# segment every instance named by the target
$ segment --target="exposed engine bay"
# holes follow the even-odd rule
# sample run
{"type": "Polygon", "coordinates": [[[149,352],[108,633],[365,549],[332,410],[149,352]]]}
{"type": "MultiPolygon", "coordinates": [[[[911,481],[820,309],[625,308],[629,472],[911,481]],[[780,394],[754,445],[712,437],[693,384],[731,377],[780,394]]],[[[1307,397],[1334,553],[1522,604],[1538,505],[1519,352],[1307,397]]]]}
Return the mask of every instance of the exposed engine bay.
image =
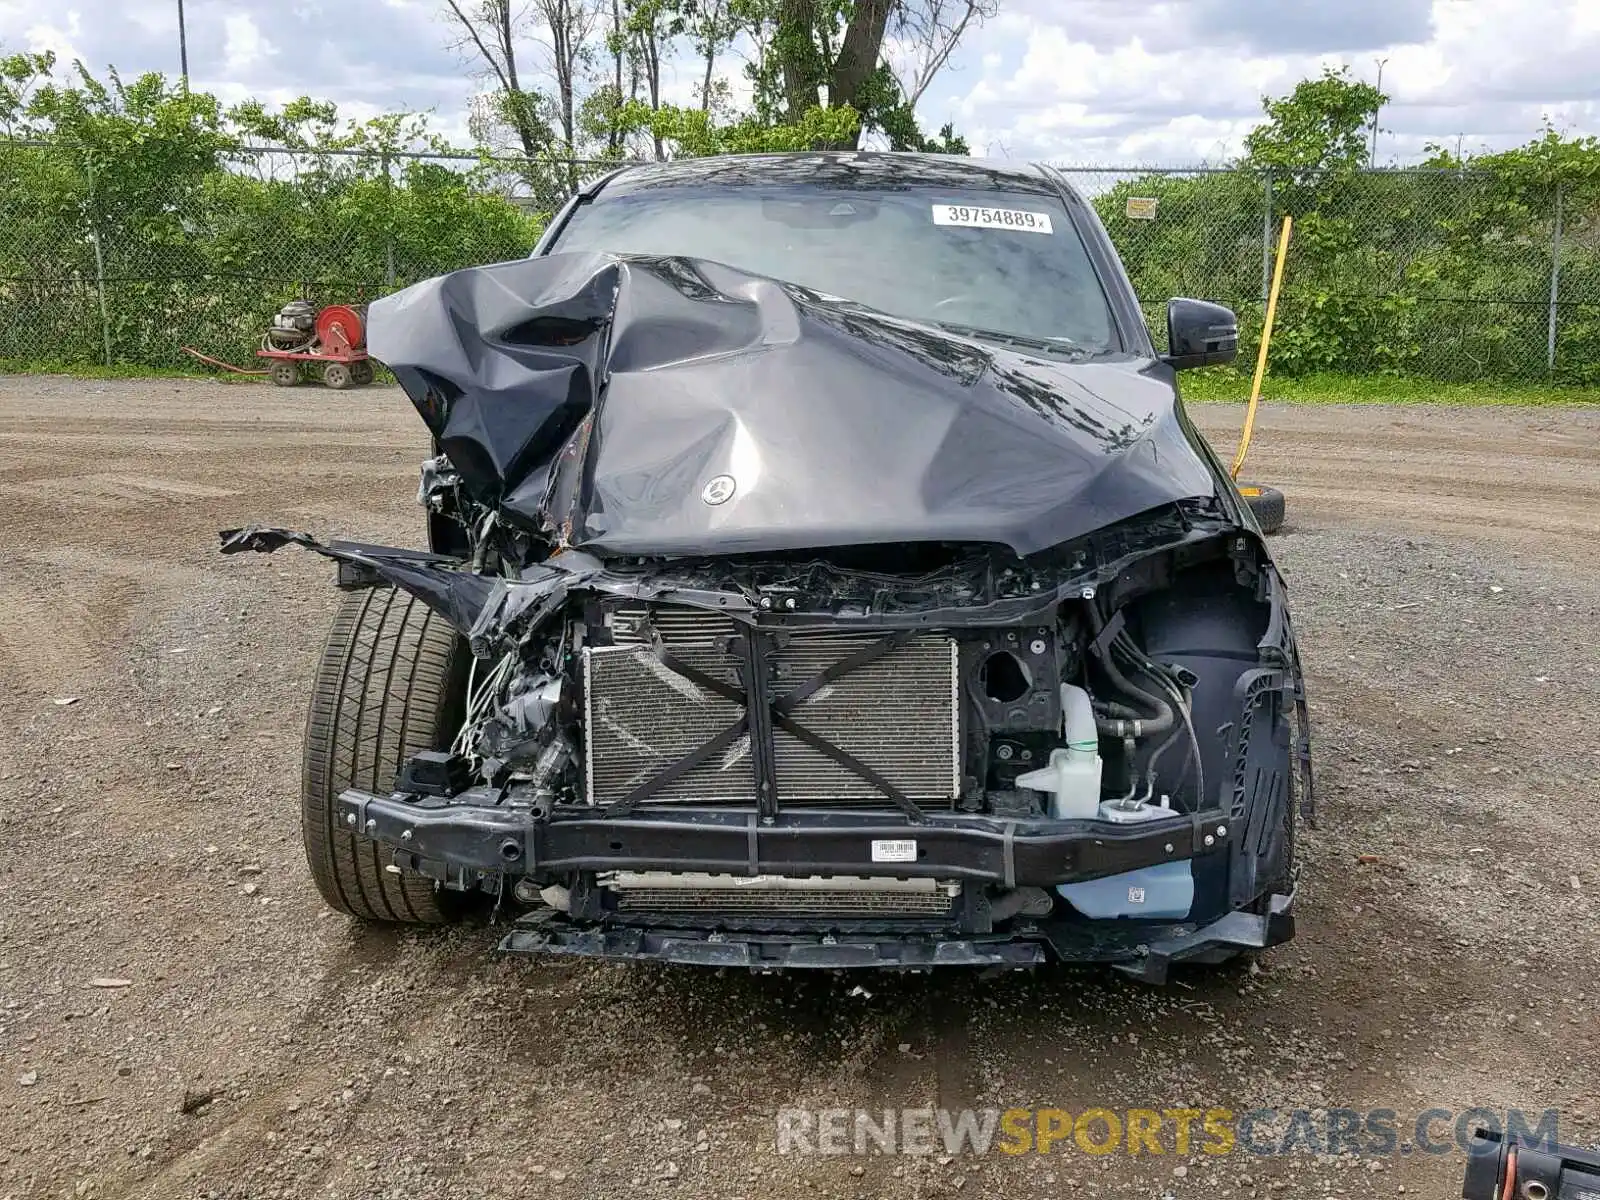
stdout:
{"type": "MultiPolygon", "coordinates": [[[[1233,686],[1268,628],[1271,607],[1250,554],[1202,541],[1178,565],[1167,555],[1131,564],[1109,592],[1089,586],[1006,624],[855,630],[820,621],[855,586],[937,595],[938,577],[871,577],[815,561],[784,575],[774,563],[753,564],[744,584],[694,577],[697,603],[648,602],[603,594],[567,599],[565,611],[548,611],[475,675],[466,722],[454,746],[483,784],[506,789],[507,800],[545,806],[569,802],[626,811],[642,803],[742,803],[760,807],[893,805],[914,818],[929,810],[1132,820],[1151,808],[1190,812],[1224,764],[1203,754],[1196,719],[1209,733],[1229,723],[1233,686]],[[1100,782],[1061,786],[1049,765],[1074,749],[1105,764],[1100,782]],[[771,760],[760,763],[746,712],[753,695],[772,707],[771,760]]],[[[868,601],[874,616],[916,617],[941,610],[868,601]]],[[[969,559],[950,575],[967,581],[978,568],[969,559]]],[[[694,569],[678,566],[666,578],[684,579],[694,569]]]]}
{"type": "Polygon", "coordinates": [[[339,543],[257,526],[224,534],[225,552],[300,544],[338,560],[343,587],[390,585],[411,592],[462,632],[472,656],[454,740],[405,762],[390,795],[349,791],[339,801],[351,827],[392,848],[396,868],[533,907],[540,919],[507,938],[507,948],[750,965],[852,965],[895,944],[888,966],[962,961],[1025,965],[1048,947],[1059,957],[1141,961],[1216,951],[1229,937],[1182,941],[1235,915],[1257,921],[1234,945],[1266,944],[1292,896],[1293,778],[1309,783],[1304,698],[1281,577],[1166,387],[1117,365],[1061,366],[913,327],[711,264],[582,256],[462,272],[373,305],[372,341],[427,419],[439,452],[422,470],[432,552],[339,543]],[[934,423],[882,435],[873,508],[814,465],[851,428],[827,399],[854,372],[861,391],[910,384],[934,423]],[[984,480],[959,463],[975,441],[1018,448],[1004,478],[984,480]],[[782,415],[759,400],[780,377],[792,403],[782,415]],[[1118,426],[1083,414],[1117,411],[1118,426]]]}

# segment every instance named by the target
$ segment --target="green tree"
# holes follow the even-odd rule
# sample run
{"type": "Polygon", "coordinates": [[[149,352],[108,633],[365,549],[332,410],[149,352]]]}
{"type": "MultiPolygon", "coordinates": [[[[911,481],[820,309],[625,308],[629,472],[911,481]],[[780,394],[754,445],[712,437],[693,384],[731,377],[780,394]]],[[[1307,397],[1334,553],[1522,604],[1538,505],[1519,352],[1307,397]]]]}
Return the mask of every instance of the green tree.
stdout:
{"type": "Polygon", "coordinates": [[[967,145],[947,127],[937,139],[925,138],[917,125],[913,106],[965,31],[989,11],[983,4],[968,4],[952,25],[945,0],[734,0],[735,9],[766,43],[748,70],[755,86],[757,115],[794,125],[807,113],[820,107],[853,109],[861,119],[851,136],[818,144],[822,148],[857,148],[865,132],[882,132],[894,149],[937,150],[965,154],[967,145]],[[884,57],[885,38],[892,26],[911,40],[919,40],[919,64],[910,77],[916,94],[908,96],[884,57]]]}
{"type": "Polygon", "coordinates": [[[524,156],[533,158],[548,150],[556,137],[552,124],[553,113],[549,97],[527,84],[518,55],[518,43],[528,16],[510,0],[445,0],[445,17],[457,33],[453,45],[493,86],[474,114],[482,136],[497,128],[510,128],[524,156]]]}
{"type": "Polygon", "coordinates": [[[0,57],[0,129],[6,137],[21,138],[33,135],[37,130],[29,109],[32,96],[36,88],[50,79],[56,60],[54,53],[48,51],[39,53],[21,53],[0,57]]]}
{"type": "Polygon", "coordinates": [[[1352,78],[1347,68],[1328,69],[1317,79],[1302,80],[1287,97],[1262,99],[1267,120],[1247,135],[1245,163],[1296,178],[1332,171],[1349,171],[1366,164],[1366,133],[1388,97],[1373,86],[1352,78]]]}
{"type": "Polygon", "coordinates": [[[1299,82],[1287,96],[1262,99],[1266,120],[1247,135],[1245,163],[1271,179],[1273,216],[1291,215],[1295,220],[1295,242],[1274,345],[1274,366],[1287,371],[1339,370],[1342,362],[1360,359],[1365,367],[1396,371],[1405,369],[1414,352],[1415,301],[1394,287],[1396,263],[1375,254],[1365,226],[1380,215],[1372,206],[1376,190],[1369,177],[1358,174],[1367,164],[1367,134],[1387,97],[1374,86],[1353,78],[1346,67],[1299,82]]]}

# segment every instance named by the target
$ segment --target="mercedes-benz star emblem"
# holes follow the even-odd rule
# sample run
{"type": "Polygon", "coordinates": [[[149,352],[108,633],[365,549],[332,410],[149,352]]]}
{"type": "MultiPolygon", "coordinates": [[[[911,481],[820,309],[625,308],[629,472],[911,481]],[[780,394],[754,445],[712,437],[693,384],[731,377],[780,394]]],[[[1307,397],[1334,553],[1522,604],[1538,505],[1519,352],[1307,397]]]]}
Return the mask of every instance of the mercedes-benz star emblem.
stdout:
{"type": "Polygon", "coordinates": [[[736,481],[732,476],[725,474],[714,476],[705,485],[701,494],[701,499],[705,504],[714,506],[723,504],[733,496],[736,490],[736,481]]]}

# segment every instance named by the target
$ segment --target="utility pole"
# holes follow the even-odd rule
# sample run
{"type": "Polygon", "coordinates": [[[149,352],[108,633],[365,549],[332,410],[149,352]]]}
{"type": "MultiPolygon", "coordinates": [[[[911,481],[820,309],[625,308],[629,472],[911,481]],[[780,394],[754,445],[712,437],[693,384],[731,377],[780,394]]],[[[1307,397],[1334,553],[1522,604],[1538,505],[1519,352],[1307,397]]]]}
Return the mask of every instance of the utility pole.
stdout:
{"type": "MultiPolygon", "coordinates": [[[[1369,166],[1376,166],[1376,149],[1378,134],[1378,119],[1381,108],[1381,99],[1379,107],[1374,113],[1371,124],[1369,154],[1369,166]]],[[[1377,63],[1377,77],[1376,90],[1381,94],[1383,73],[1387,58],[1373,60],[1377,63]]]]}
{"type": "Polygon", "coordinates": [[[183,0],[177,0],[178,26],[180,54],[180,66],[183,91],[188,92],[189,79],[184,8],[183,0]]]}

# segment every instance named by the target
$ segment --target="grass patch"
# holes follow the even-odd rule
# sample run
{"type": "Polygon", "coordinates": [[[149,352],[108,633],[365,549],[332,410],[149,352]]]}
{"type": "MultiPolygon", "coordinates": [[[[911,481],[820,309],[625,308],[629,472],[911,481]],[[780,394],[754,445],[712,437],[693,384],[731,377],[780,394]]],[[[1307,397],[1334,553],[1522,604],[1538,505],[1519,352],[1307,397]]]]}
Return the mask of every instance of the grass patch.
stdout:
{"type": "MultiPolygon", "coordinates": [[[[1433,404],[1467,406],[1505,405],[1526,406],[1600,405],[1600,388],[1519,383],[1449,383],[1409,377],[1320,374],[1293,378],[1268,376],[1262,391],[1264,401],[1319,404],[1433,404]]],[[[1247,401],[1251,376],[1227,369],[1209,369],[1183,373],[1180,381],[1184,400],[1197,403],[1247,401]]]]}
{"type": "Polygon", "coordinates": [[[128,364],[118,364],[110,366],[76,363],[58,363],[0,358],[0,374],[25,375],[55,375],[88,380],[131,379],[197,379],[242,382],[252,378],[261,380],[265,377],[249,377],[213,370],[196,363],[194,367],[158,367],[128,364]]]}

